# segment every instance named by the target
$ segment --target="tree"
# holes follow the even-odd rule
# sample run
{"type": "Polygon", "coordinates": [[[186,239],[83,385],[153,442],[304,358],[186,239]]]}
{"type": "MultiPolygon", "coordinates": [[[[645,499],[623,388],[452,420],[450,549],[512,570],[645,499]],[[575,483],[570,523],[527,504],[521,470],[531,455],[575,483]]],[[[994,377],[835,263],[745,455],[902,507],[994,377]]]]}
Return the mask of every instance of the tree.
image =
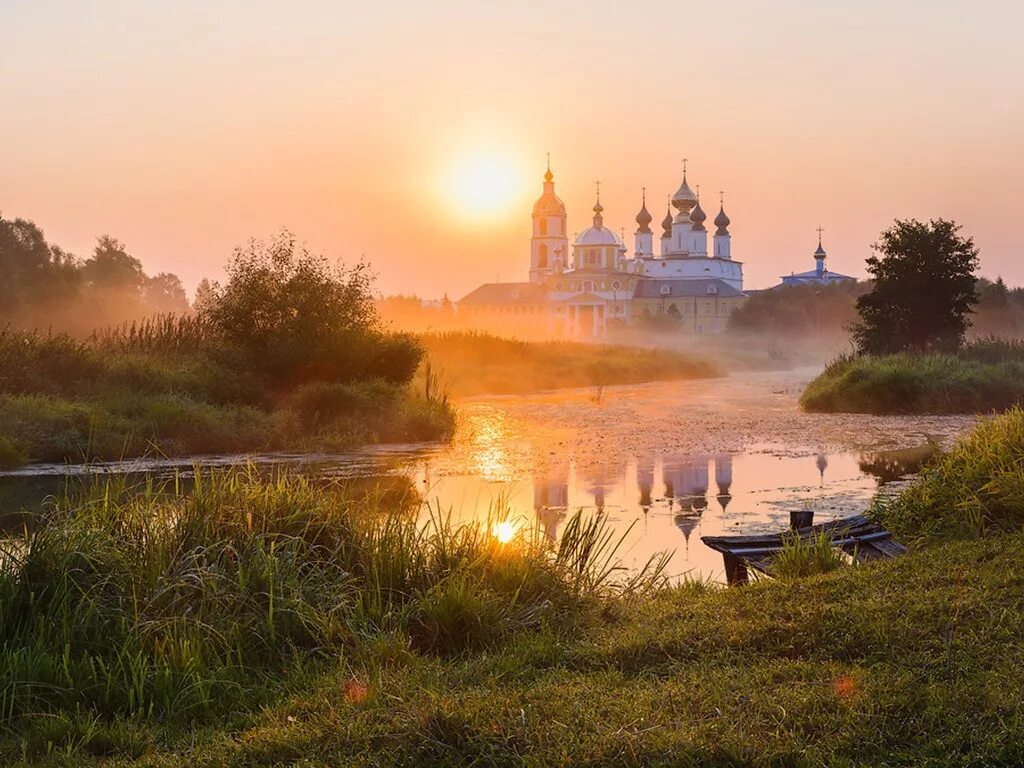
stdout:
{"type": "Polygon", "coordinates": [[[405,383],[412,377],[423,351],[412,336],[384,336],[375,311],[368,268],[363,263],[347,269],[332,266],[324,259],[296,245],[294,236],[285,230],[268,243],[253,240],[247,248],[237,249],[224,286],[213,284],[210,296],[202,300],[200,311],[232,346],[244,353],[246,363],[269,374],[274,383],[285,387],[312,380],[352,381],[362,378],[377,378],[405,383]]]}
{"type": "Polygon", "coordinates": [[[99,238],[93,254],[84,264],[82,268],[83,278],[93,286],[99,288],[127,289],[139,291],[147,279],[140,260],[127,253],[123,244],[115,238],[105,234],[99,238]]]}
{"type": "Polygon", "coordinates": [[[190,310],[187,297],[179,277],[171,273],[163,272],[145,280],[143,287],[143,297],[148,309],[163,314],[185,314],[190,310]]]}
{"type": "Polygon", "coordinates": [[[41,229],[33,222],[22,219],[7,220],[0,216],[0,315],[5,320],[16,318],[39,303],[51,298],[65,299],[77,289],[77,266],[74,257],[55,246],[48,244],[41,229]]]}
{"type": "Polygon", "coordinates": [[[873,246],[876,254],[867,259],[867,269],[874,279],[874,289],[857,299],[858,322],[852,329],[859,352],[870,354],[882,354],[903,351],[954,351],[960,346],[969,323],[968,316],[977,300],[975,270],[978,265],[978,253],[972,239],[959,236],[960,227],[952,221],[939,219],[924,223],[914,220],[896,220],[893,226],[881,233],[880,241],[873,246]]]}
{"type": "Polygon", "coordinates": [[[193,309],[197,315],[208,315],[213,308],[216,297],[216,292],[213,285],[209,279],[204,277],[199,282],[196,289],[193,302],[193,309]]]}

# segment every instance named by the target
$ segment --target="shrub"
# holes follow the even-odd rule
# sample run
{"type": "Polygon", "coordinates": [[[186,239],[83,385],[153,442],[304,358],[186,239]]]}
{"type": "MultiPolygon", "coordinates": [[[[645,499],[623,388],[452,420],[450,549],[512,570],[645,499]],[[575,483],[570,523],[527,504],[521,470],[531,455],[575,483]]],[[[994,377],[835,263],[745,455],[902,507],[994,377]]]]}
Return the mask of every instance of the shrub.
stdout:
{"type": "Polygon", "coordinates": [[[329,266],[325,259],[297,246],[294,236],[285,231],[268,243],[253,240],[248,247],[237,249],[228,270],[228,281],[222,286],[214,286],[205,310],[205,318],[226,342],[241,352],[250,368],[264,373],[272,385],[286,389],[310,380],[353,381],[368,378],[383,378],[393,381],[408,381],[420,359],[417,345],[407,337],[390,338],[379,330],[370,287],[369,271],[364,263],[349,269],[329,266]]]}
{"type": "Polygon", "coordinates": [[[314,427],[333,422],[339,418],[359,415],[371,419],[390,407],[401,397],[402,391],[382,381],[374,381],[355,384],[346,384],[318,381],[299,385],[288,397],[287,406],[297,414],[305,426],[314,427]]]}
{"type": "Polygon", "coordinates": [[[64,393],[90,384],[102,371],[102,363],[94,352],[81,343],[66,335],[46,335],[2,329],[0,333],[0,392],[23,394],[32,392],[53,393],[64,393]]]}

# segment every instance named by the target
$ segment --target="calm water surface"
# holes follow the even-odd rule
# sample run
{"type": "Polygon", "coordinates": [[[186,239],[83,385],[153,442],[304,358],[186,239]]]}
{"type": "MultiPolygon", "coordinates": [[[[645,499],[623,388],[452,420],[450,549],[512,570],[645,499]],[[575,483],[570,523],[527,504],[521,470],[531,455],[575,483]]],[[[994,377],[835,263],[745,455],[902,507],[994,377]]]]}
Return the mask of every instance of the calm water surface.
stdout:
{"type": "Polygon", "coordinates": [[[224,468],[251,463],[266,469],[286,467],[315,476],[365,484],[407,479],[423,498],[422,519],[439,509],[460,521],[499,520],[515,527],[537,525],[550,539],[556,539],[567,516],[575,511],[603,515],[617,531],[628,532],[620,554],[624,564],[637,568],[658,551],[673,551],[670,572],[722,580],[721,556],[702,545],[701,535],[772,530],[787,526],[790,509],[813,508],[819,522],[863,511],[880,487],[914,471],[927,450],[890,453],[846,453],[793,456],[779,455],[772,446],[757,446],[739,454],[669,455],[646,458],[631,457],[623,462],[588,462],[584,469],[571,459],[553,463],[539,476],[504,465],[504,452],[490,448],[478,458],[485,470],[470,472],[452,471],[448,449],[428,444],[366,449],[346,454],[227,456],[177,460],[142,460],[90,465],[36,465],[0,474],[0,516],[14,524],[21,510],[37,508],[46,495],[59,492],[68,480],[92,474],[124,474],[141,481],[148,475],[156,478],[191,477],[195,467],[224,468]]]}
{"type": "Polygon", "coordinates": [[[625,565],[641,566],[656,552],[673,551],[670,573],[722,580],[722,558],[701,544],[701,535],[763,532],[787,527],[790,509],[811,508],[819,522],[863,512],[877,493],[891,491],[930,454],[930,441],[948,444],[974,422],[971,417],[884,417],[800,413],[796,398],[813,371],[734,375],[724,379],[607,388],[600,397],[580,389],[522,397],[480,398],[460,403],[460,428],[453,444],[376,447],[344,454],[223,456],[175,460],[145,460],[85,466],[37,465],[0,473],[0,527],[19,528],[20,510],[37,508],[45,495],[58,492],[70,476],[119,472],[138,477],[189,477],[195,465],[216,468],[252,463],[265,468],[284,466],[315,476],[365,485],[381,483],[418,490],[424,521],[438,509],[461,521],[503,520],[499,534],[519,526],[539,526],[545,535],[556,540],[568,516],[578,510],[603,516],[618,531],[627,533],[620,555],[625,565]]]}

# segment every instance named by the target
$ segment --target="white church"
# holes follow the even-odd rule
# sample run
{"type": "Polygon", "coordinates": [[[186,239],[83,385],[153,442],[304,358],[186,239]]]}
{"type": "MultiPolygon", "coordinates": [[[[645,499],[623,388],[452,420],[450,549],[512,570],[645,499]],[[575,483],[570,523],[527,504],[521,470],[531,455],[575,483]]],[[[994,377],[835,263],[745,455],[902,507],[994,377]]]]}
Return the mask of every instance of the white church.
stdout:
{"type": "Polygon", "coordinates": [[[729,316],[744,300],[742,263],[732,258],[730,222],[722,203],[713,223],[716,228],[710,246],[705,213],[684,172],[680,186],[671,197],[671,206],[663,222],[657,252],[644,192],[637,217],[632,254],[614,230],[605,225],[599,186],[591,225],[577,235],[570,249],[565,204],[555,195],[554,178],[549,166],[544,176],[543,191],[533,208],[529,282],[484,284],[458,302],[459,312],[475,318],[512,318],[544,326],[553,333],[587,337],[604,335],[612,326],[658,325],[685,333],[714,334],[723,331],[729,316]]]}

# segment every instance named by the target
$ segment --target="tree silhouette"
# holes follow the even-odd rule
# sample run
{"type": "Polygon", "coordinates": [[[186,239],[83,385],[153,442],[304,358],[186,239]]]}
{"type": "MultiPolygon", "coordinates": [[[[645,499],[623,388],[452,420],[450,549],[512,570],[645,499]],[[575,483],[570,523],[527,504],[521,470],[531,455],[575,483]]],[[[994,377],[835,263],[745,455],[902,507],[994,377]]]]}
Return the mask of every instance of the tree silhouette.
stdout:
{"type": "Polygon", "coordinates": [[[867,269],[874,279],[874,288],[856,300],[859,320],[852,329],[858,350],[869,355],[898,352],[953,351],[960,346],[969,323],[968,316],[977,300],[975,270],[978,265],[978,253],[972,239],[959,236],[960,227],[952,221],[939,219],[924,223],[914,220],[896,220],[892,227],[882,232],[878,243],[873,246],[876,254],[867,259],[867,269]]]}

